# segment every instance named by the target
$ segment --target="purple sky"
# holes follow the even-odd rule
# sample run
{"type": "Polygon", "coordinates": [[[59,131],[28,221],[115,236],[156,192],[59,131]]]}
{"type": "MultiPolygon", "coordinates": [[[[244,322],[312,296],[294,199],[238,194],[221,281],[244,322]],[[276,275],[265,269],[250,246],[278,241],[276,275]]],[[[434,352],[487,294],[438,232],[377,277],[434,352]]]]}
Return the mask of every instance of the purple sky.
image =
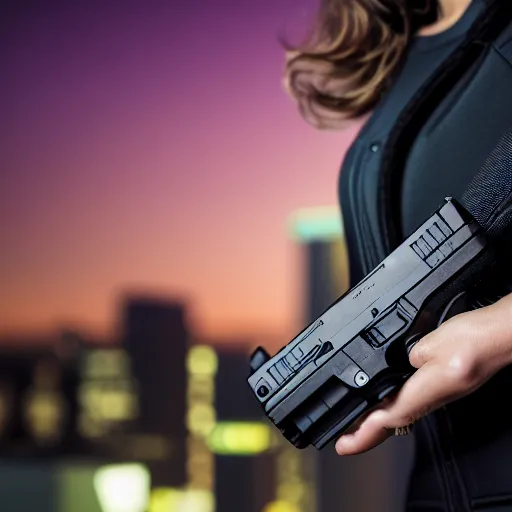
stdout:
{"type": "Polygon", "coordinates": [[[286,332],[295,327],[299,285],[296,252],[285,236],[285,219],[295,208],[336,203],[337,170],[356,128],[344,133],[319,133],[305,124],[281,88],[282,52],[276,40],[280,30],[295,35],[314,11],[313,0],[261,0],[256,2],[189,0],[181,2],[155,0],[135,2],[11,2],[18,6],[7,10],[0,40],[2,82],[0,143],[2,171],[0,177],[0,332],[50,329],[62,322],[74,322],[105,334],[115,325],[117,295],[125,290],[141,289],[189,298],[198,328],[209,336],[241,332],[286,332]]]}

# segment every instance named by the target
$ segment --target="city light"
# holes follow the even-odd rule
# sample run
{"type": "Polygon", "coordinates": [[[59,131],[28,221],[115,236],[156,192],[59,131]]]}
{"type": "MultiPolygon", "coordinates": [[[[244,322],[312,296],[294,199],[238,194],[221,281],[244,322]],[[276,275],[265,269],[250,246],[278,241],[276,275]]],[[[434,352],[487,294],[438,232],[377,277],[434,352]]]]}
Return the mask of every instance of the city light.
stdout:
{"type": "Polygon", "coordinates": [[[82,373],[86,378],[101,379],[116,378],[120,375],[127,375],[130,371],[130,363],[127,353],[122,349],[100,348],[102,349],[90,350],[82,362],[82,373]]]}
{"type": "Polygon", "coordinates": [[[190,349],[187,358],[187,406],[186,423],[188,431],[187,446],[187,464],[188,490],[195,493],[195,498],[188,498],[188,502],[182,502],[181,507],[188,506],[182,512],[214,512],[214,499],[204,497],[213,496],[214,478],[214,457],[207,443],[207,438],[214,428],[216,423],[216,414],[214,405],[215,393],[215,375],[217,371],[218,362],[216,352],[210,346],[197,345],[190,349]],[[196,499],[196,504],[188,505],[191,499],[196,499]],[[201,498],[203,502],[197,503],[201,498]]]}
{"type": "Polygon", "coordinates": [[[101,507],[104,512],[146,512],[149,499],[150,479],[150,475],[148,470],[144,465],[138,464],[122,464],[105,466],[97,470],[94,476],[94,487],[101,507]]]}
{"type": "Polygon", "coordinates": [[[343,232],[343,228],[341,214],[337,206],[326,206],[322,207],[305,208],[298,210],[292,214],[288,220],[288,229],[292,239],[295,239],[301,242],[310,242],[318,240],[324,241],[339,238],[343,232]]]}
{"type": "Polygon", "coordinates": [[[220,455],[256,455],[267,451],[272,446],[272,433],[269,426],[263,423],[255,422],[218,422],[208,438],[208,444],[213,453],[220,455]]]}
{"type": "Polygon", "coordinates": [[[36,363],[32,376],[32,384],[23,399],[23,412],[27,428],[37,443],[56,443],[61,436],[66,414],[68,414],[66,401],[61,391],[62,370],[50,359],[43,358],[36,363]]]}
{"type": "Polygon", "coordinates": [[[208,435],[212,431],[215,426],[215,411],[211,405],[200,403],[196,403],[191,405],[187,414],[187,427],[192,432],[204,436],[208,435]]]}
{"type": "Polygon", "coordinates": [[[129,357],[123,349],[107,349],[103,348],[90,350],[83,356],[81,371],[82,380],[78,392],[78,397],[81,407],[78,429],[84,437],[93,438],[103,437],[110,433],[116,426],[130,421],[136,418],[139,412],[139,406],[135,383],[132,375],[129,357]]]}
{"type": "Polygon", "coordinates": [[[156,488],[152,491],[149,505],[148,512],[214,512],[214,498],[213,493],[206,491],[202,491],[186,489],[166,488],[156,488]]]}
{"type": "Polygon", "coordinates": [[[184,492],[180,489],[170,488],[155,488],[152,489],[148,507],[148,512],[173,512],[177,511],[184,492]]]}
{"type": "Polygon", "coordinates": [[[299,508],[294,504],[289,502],[283,501],[275,501],[266,506],[263,512],[300,512],[300,508],[299,508]]]}
{"type": "Polygon", "coordinates": [[[214,496],[212,492],[195,490],[186,490],[184,493],[180,504],[180,508],[175,512],[214,512],[214,496]]]}
{"type": "Polygon", "coordinates": [[[64,410],[65,404],[64,400],[56,390],[35,390],[27,397],[25,414],[29,429],[35,438],[40,441],[56,441],[60,435],[65,412],[64,410]]]}
{"type": "Polygon", "coordinates": [[[206,375],[211,376],[216,374],[218,362],[216,353],[213,348],[206,346],[197,346],[190,349],[187,360],[187,368],[189,372],[194,375],[206,375]]]}
{"type": "Polygon", "coordinates": [[[313,477],[315,469],[315,464],[311,452],[302,451],[296,450],[293,446],[282,442],[276,462],[276,473],[277,478],[276,495],[277,501],[269,505],[270,509],[263,512],[316,512],[315,482],[313,477]]]}

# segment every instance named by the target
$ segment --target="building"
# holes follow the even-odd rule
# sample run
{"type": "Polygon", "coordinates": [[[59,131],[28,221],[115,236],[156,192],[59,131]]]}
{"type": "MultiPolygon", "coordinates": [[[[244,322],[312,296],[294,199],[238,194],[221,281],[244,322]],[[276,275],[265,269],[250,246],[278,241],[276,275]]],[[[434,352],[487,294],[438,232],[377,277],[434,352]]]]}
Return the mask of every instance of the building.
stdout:
{"type": "Polygon", "coordinates": [[[120,347],[97,342],[72,330],[64,330],[60,334],[49,336],[5,338],[0,341],[0,494],[2,500],[2,511],[13,512],[36,509],[42,512],[109,512],[108,502],[119,501],[119,485],[124,486],[123,498],[135,506],[122,508],[126,512],[146,512],[137,505],[144,498],[146,469],[143,465],[123,460],[127,454],[126,445],[117,442],[137,409],[129,366],[124,350],[120,347]]]}
{"type": "Polygon", "coordinates": [[[124,302],[122,313],[122,338],[123,344],[130,358],[134,376],[137,383],[139,405],[138,418],[133,426],[137,434],[146,436],[146,443],[153,445],[162,452],[160,459],[149,462],[153,486],[180,488],[186,483],[186,425],[185,421],[186,405],[186,359],[189,336],[185,315],[185,308],[182,303],[149,297],[128,297],[124,302]]]}
{"type": "Polygon", "coordinates": [[[82,407],[79,396],[81,383],[80,363],[82,355],[89,349],[90,340],[73,331],[65,330],[58,334],[50,337],[6,339],[0,340],[0,441],[3,455],[22,453],[29,456],[69,458],[79,456],[91,456],[94,452],[94,446],[80,430],[79,423],[82,407]]]}
{"type": "Polygon", "coordinates": [[[215,382],[215,402],[216,424],[209,438],[209,444],[215,456],[215,483],[216,511],[221,512],[262,512],[267,505],[275,500],[275,453],[272,448],[273,432],[257,402],[253,397],[247,381],[249,366],[249,353],[246,345],[236,344],[241,348],[217,349],[218,364],[215,382]]]}
{"type": "MultiPolygon", "coordinates": [[[[338,457],[333,447],[327,447],[316,454],[316,480],[318,512],[336,512],[340,510],[363,510],[367,512],[394,512],[402,508],[412,451],[411,438],[392,438],[374,450],[356,457],[344,458],[338,457]]],[[[323,207],[300,210],[291,216],[289,228],[291,236],[303,248],[305,260],[304,265],[305,282],[303,320],[305,326],[317,318],[349,288],[348,261],[341,219],[338,207],[323,207]]]]}

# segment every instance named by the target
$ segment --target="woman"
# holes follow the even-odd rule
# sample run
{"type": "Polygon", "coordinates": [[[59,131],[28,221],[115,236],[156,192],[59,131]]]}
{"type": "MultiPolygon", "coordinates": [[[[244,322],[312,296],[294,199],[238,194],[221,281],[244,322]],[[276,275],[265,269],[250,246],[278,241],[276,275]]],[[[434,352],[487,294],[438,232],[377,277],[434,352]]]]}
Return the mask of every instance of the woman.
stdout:
{"type": "MultiPolygon", "coordinates": [[[[305,45],[287,50],[286,85],[307,121],[320,129],[340,129],[359,117],[367,120],[345,159],[340,178],[340,198],[350,259],[351,280],[354,285],[420,224],[426,220],[447,195],[459,198],[503,134],[512,126],[512,1],[506,0],[323,0],[316,26],[305,45]]],[[[415,466],[410,484],[407,509],[427,511],[512,510],[512,419],[508,418],[512,391],[512,294],[490,306],[458,315],[424,338],[410,351],[410,363],[418,369],[393,400],[365,418],[355,432],[340,437],[335,448],[340,455],[355,454],[371,449],[394,433],[400,434],[414,423],[417,443],[415,466]]]]}

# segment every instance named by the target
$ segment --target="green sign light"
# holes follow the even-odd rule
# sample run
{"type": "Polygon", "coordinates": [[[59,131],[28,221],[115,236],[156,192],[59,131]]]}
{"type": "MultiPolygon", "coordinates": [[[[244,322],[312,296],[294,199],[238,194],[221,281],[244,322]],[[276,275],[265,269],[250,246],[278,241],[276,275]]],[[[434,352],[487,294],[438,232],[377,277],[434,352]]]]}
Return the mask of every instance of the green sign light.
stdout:
{"type": "Polygon", "coordinates": [[[343,229],[340,211],[338,207],[334,206],[328,206],[324,207],[317,207],[300,209],[292,214],[288,220],[288,229],[292,238],[304,243],[318,241],[328,241],[337,239],[342,235],[343,229]]]}
{"type": "Polygon", "coordinates": [[[272,445],[273,438],[269,425],[261,422],[218,422],[208,438],[208,444],[211,451],[218,455],[256,455],[267,451],[272,445]]]}

